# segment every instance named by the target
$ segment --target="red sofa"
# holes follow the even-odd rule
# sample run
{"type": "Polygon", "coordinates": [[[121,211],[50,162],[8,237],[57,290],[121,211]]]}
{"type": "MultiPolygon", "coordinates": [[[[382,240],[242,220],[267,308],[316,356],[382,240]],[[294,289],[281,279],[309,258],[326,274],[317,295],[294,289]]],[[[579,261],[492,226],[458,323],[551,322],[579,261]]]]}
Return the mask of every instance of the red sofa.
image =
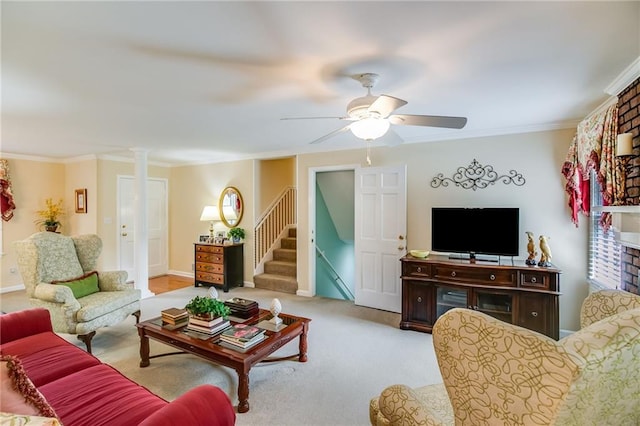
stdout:
{"type": "Polygon", "coordinates": [[[18,359],[26,375],[46,400],[64,426],[87,425],[142,425],[147,426],[166,425],[215,426],[234,425],[236,413],[228,397],[220,388],[209,385],[198,386],[170,403],[128,379],[112,367],[103,363],[95,357],[70,343],[53,332],[48,310],[35,308],[16,312],[0,315],[0,354],[6,358],[18,359]]]}

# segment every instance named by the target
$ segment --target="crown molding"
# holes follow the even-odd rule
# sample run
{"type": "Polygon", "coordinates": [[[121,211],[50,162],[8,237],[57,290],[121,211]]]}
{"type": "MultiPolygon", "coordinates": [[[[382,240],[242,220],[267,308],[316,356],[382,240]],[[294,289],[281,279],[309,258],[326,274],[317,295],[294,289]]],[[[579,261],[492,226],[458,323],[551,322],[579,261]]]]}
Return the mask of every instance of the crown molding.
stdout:
{"type": "Polygon", "coordinates": [[[85,155],[73,157],[68,158],[62,161],[66,164],[85,161],[93,160],[97,160],[98,159],[97,155],[93,154],[89,154],[85,155]]]}
{"type": "Polygon", "coordinates": [[[4,152],[0,152],[0,158],[13,159],[32,161],[42,162],[57,163],[63,163],[66,161],[63,159],[49,157],[30,155],[20,154],[16,154],[4,152]]]}
{"type": "Polygon", "coordinates": [[[617,77],[614,80],[610,85],[605,88],[604,92],[610,95],[616,96],[637,79],[640,75],[640,57],[638,57],[617,77]]]}

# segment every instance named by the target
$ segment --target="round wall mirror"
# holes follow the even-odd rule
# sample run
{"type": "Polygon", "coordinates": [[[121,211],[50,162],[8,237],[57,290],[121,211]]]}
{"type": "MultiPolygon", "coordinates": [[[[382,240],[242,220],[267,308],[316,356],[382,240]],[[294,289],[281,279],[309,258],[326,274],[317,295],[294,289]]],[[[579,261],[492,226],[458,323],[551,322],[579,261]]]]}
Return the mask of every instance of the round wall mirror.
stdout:
{"type": "Polygon", "coordinates": [[[242,218],[243,212],[243,199],[238,189],[234,187],[227,187],[222,192],[218,203],[220,216],[222,221],[227,227],[232,228],[238,226],[242,218]]]}

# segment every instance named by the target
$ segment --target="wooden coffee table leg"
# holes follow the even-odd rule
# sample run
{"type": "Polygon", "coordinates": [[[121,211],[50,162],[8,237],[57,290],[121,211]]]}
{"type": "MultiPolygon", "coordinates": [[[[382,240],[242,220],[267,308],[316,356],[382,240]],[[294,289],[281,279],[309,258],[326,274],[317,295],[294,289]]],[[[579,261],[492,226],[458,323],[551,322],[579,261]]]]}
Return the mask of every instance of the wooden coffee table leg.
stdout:
{"type": "Polygon", "coordinates": [[[238,411],[240,413],[244,413],[249,411],[249,404],[248,400],[249,394],[249,372],[243,373],[245,372],[238,371],[238,376],[239,380],[238,387],[238,400],[239,398],[238,411]]]}
{"type": "Polygon", "coordinates": [[[306,362],[307,360],[307,341],[308,323],[305,322],[303,325],[303,330],[301,336],[300,334],[299,343],[299,362],[306,362]]]}
{"type": "Polygon", "coordinates": [[[146,367],[150,365],[149,356],[149,338],[145,335],[143,330],[139,329],[140,343],[140,355],[141,359],[140,363],[140,367],[146,367]]]}

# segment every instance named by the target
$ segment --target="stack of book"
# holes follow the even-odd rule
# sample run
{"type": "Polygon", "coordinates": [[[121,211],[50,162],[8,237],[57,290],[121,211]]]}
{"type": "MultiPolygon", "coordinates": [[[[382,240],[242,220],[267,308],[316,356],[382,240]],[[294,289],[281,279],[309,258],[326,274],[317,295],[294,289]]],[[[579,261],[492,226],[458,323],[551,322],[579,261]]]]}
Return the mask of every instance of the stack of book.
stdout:
{"type": "Polygon", "coordinates": [[[243,324],[236,324],[223,331],[220,336],[220,345],[234,349],[241,350],[250,348],[261,341],[266,338],[265,330],[257,327],[243,324]]]}
{"type": "Polygon", "coordinates": [[[178,327],[188,324],[188,313],[186,309],[174,308],[169,308],[161,311],[161,318],[163,323],[178,327]]]}
{"type": "Polygon", "coordinates": [[[230,326],[230,322],[222,317],[217,317],[213,319],[209,320],[201,319],[190,315],[188,322],[187,329],[190,330],[208,334],[212,335],[216,334],[230,326]]]}
{"type": "Polygon", "coordinates": [[[231,315],[237,317],[245,319],[257,314],[259,312],[259,308],[258,303],[252,300],[244,299],[236,297],[225,301],[225,305],[231,309],[231,315]]]}

